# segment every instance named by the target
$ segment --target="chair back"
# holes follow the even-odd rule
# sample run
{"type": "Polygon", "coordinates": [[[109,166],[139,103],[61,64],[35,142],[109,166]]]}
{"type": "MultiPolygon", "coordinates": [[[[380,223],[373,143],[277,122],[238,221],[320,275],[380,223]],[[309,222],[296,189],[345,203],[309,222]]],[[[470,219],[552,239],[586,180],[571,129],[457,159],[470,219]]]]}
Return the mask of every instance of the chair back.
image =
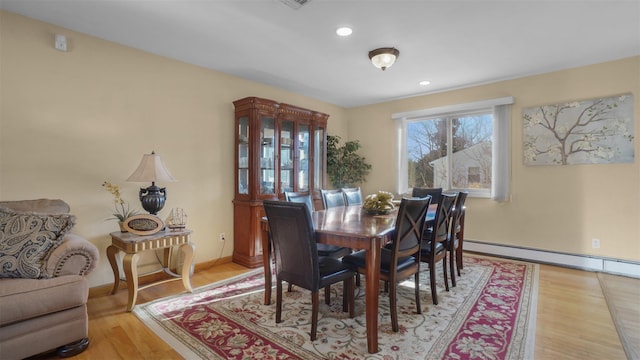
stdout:
{"type": "Polygon", "coordinates": [[[434,204],[439,204],[440,202],[440,198],[442,194],[443,190],[442,188],[413,188],[412,192],[412,196],[415,197],[424,197],[430,194],[431,198],[431,203],[434,204]]]}
{"type": "Polygon", "coordinates": [[[355,187],[357,188],[342,188],[341,191],[343,192],[347,206],[352,205],[361,205],[363,204],[363,200],[361,191],[360,187],[355,187]]]}
{"type": "Polygon", "coordinates": [[[397,264],[398,259],[410,256],[415,256],[418,264],[420,260],[420,249],[422,236],[424,228],[426,212],[431,202],[431,197],[427,196],[423,198],[402,198],[398,211],[395,230],[393,240],[391,247],[392,251],[392,264],[397,264]]]}
{"type": "Polygon", "coordinates": [[[285,199],[286,201],[291,202],[302,203],[306,204],[310,213],[314,211],[313,203],[311,195],[306,193],[290,192],[286,192],[284,193],[285,199]]]}
{"type": "Polygon", "coordinates": [[[456,199],[456,195],[442,194],[441,198],[436,215],[434,221],[434,226],[432,238],[431,240],[434,246],[435,246],[437,242],[443,242],[447,240],[448,236],[450,220],[453,207],[456,199]]]}
{"type": "Polygon", "coordinates": [[[278,279],[292,283],[311,291],[318,291],[320,279],[315,235],[311,215],[305,203],[300,203],[271,200],[264,200],[263,203],[269,225],[271,237],[273,243],[276,262],[276,275],[278,279]]]}
{"type": "Polygon", "coordinates": [[[343,192],[340,190],[329,190],[321,189],[321,195],[323,203],[324,208],[326,209],[334,207],[345,206],[346,204],[345,198],[343,192]]]}
{"type": "Polygon", "coordinates": [[[458,232],[461,225],[461,220],[464,215],[465,211],[465,203],[468,193],[466,192],[459,192],[456,197],[456,199],[453,210],[452,209],[451,216],[450,229],[451,239],[455,239],[455,234],[458,232]]]}

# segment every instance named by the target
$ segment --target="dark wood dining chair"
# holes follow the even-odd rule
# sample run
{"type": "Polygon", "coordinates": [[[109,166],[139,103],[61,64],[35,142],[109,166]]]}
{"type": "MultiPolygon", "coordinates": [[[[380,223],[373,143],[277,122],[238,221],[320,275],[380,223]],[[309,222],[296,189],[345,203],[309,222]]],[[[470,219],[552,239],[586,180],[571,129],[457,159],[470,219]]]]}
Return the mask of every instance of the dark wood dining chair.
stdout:
{"type": "Polygon", "coordinates": [[[434,204],[439,204],[440,202],[440,198],[443,192],[443,188],[426,188],[414,187],[412,190],[412,197],[424,197],[428,195],[431,196],[431,203],[434,204]]]}
{"type": "MultiPolygon", "coordinates": [[[[430,203],[430,197],[420,198],[402,199],[397,214],[395,229],[391,236],[392,242],[388,245],[381,249],[380,266],[380,278],[389,284],[389,299],[392,327],[394,333],[399,331],[397,311],[397,286],[399,282],[413,275],[415,283],[415,297],[417,313],[421,313],[419,280],[421,240],[425,223],[424,219],[430,203]]],[[[360,273],[366,273],[366,251],[359,251],[343,257],[342,262],[360,273]]]]}
{"type": "Polygon", "coordinates": [[[314,210],[314,208],[312,198],[310,194],[309,193],[297,192],[284,192],[284,196],[286,201],[290,202],[303,203],[307,205],[307,209],[311,214],[314,210]]]}
{"type": "Polygon", "coordinates": [[[433,303],[436,305],[438,304],[436,283],[436,263],[442,260],[444,282],[446,291],[449,291],[447,271],[447,251],[445,244],[449,235],[449,226],[451,213],[456,197],[455,195],[442,194],[440,200],[434,221],[434,225],[432,229],[424,229],[422,237],[421,254],[420,258],[422,262],[427,262],[429,267],[430,277],[430,285],[433,303]]]}
{"type": "Polygon", "coordinates": [[[337,189],[335,190],[321,189],[321,194],[323,205],[325,209],[341,206],[346,206],[346,202],[345,199],[344,194],[341,190],[337,189]]]}
{"type": "Polygon", "coordinates": [[[456,271],[458,276],[461,276],[461,261],[459,258],[458,254],[462,255],[462,241],[459,239],[462,231],[461,219],[464,212],[464,207],[468,192],[459,192],[456,196],[453,209],[452,208],[449,229],[449,235],[447,241],[445,242],[445,246],[448,252],[451,281],[452,286],[456,287],[456,271]]]}
{"type": "MultiPolygon", "coordinates": [[[[352,248],[342,247],[333,245],[318,243],[317,248],[318,256],[335,258],[337,259],[349,254],[352,253],[352,248]]],[[[305,203],[310,214],[314,211],[314,209],[311,195],[307,193],[293,192],[284,192],[285,200],[289,202],[305,203]]],[[[325,287],[325,302],[328,306],[330,303],[330,287],[325,287]]],[[[288,292],[292,291],[292,287],[289,283],[288,292]]]]}
{"type": "Polygon", "coordinates": [[[464,204],[461,208],[461,212],[460,216],[459,225],[456,229],[456,234],[458,241],[458,248],[456,252],[456,265],[460,276],[460,270],[464,269],[463,254],[464,239],[464,235],[466,212],[466,207],[464,204]]]}
{"type": "Polygon", "coordinates": [[[349,312],[349,317],[354,318],[354,280],[355,272],[336,258],[318,256],[316,242],[316,237],[311,216],[304,203],[269,200],[265,200],[263,204],[269,224],[276,260],[276,323],[280,323],[282,319],[282,282],[285,281],[311,291],[312,303],[312,315],[310,336],[312,341],[316,340],[319,305],[319,290],[335,283],[343,281],[343,312],[349,312]]]}
{"type": "Polygon", "coordinates": [[[344,193],[345,201],[347,206],[354,205],[362,205],[363,203],[362,193],[360,187],[356,187],[354,188],[343,188],[340,190],[344,193]]]}

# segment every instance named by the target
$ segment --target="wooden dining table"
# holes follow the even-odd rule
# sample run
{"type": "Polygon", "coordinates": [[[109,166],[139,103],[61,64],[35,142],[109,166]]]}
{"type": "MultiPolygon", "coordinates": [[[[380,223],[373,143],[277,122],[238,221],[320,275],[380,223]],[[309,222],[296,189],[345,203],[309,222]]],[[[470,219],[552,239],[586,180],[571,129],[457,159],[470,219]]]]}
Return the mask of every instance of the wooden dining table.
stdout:
{"type": "MultiPolygon", "coordinates": [[[[324,210],[314,211],[312,216],[317,242],[349,248],[366,250],[366,286],[365,290],[367,343],[369,353],[378,353],[378,302],[381,247],[390,241],[390,235],[395,227],[396,212],[385,215],[370,215],[363,211],[360,205],[336,207],[324,210]]],[[[265,270],[265,304],[271,304],[271,244],[269,243],[268,222],[263,221],[262,230],[263,258],[265,270]]]]}
{"type": "MultiPolygon", "coordinates": [[[[360,205],[353,206],[337,207],[312,212],[312,219],[317,238],[317,242],[327,244],[356,249],[362,249],[366,251],[366,274],[365,301],[367,344],[369,354],[378,352],[378,302],[381,247],[391,241],[391,235],[395,227],[397,209],[386,215],[371,215],[362,210],[360,205]]],[[[272,249],[269,239],[269,231],[267,218],[263,218],[262,225],[262,241],[265,282],[265,292],[264,303],[268,306],[271,302],[272,282],[271,253],[272,249]]],[[[431,217],[435,213],[435,209],[431,209],[431,217]]]]}

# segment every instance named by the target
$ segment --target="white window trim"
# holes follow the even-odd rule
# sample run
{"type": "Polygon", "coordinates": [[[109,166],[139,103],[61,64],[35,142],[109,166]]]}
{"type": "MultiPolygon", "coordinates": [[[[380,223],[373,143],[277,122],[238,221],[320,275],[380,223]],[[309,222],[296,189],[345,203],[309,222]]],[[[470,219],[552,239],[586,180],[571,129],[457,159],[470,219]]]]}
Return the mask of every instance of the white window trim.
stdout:
{"type": "MultiPolygon", "coordinates": [[[[496,201],[507,201],[509,197],[510,153],[510,105],[516,101],[513,96],[460,104],[451,105],[392,114],[392,118],[395,122],[396,134],[396,167],[397,171],[396,184],[396,189],[399,194],[405,194],[408,190],[408,174],[406,153],[407,139],[407,123],[413,121],[422,119],[427,117],[442,116],[452,113],[485,109],[493,109],[494,115],[493,152],[491,198],[496,201]]],[[[469,193],[472,196],[488,197],[487,195],[469,193]]]]}

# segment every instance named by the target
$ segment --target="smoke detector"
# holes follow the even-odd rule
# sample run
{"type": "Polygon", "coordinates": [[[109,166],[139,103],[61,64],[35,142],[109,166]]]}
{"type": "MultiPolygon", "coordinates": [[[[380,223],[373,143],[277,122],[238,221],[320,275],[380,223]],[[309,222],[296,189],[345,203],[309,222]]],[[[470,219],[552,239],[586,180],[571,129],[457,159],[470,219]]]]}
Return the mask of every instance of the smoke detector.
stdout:
{"type": "Polygon", "coordinates": [[[304,5],[311,1],[312,0],[280,0],[280,1],[293,9],[298,9],[304,5]]]}

